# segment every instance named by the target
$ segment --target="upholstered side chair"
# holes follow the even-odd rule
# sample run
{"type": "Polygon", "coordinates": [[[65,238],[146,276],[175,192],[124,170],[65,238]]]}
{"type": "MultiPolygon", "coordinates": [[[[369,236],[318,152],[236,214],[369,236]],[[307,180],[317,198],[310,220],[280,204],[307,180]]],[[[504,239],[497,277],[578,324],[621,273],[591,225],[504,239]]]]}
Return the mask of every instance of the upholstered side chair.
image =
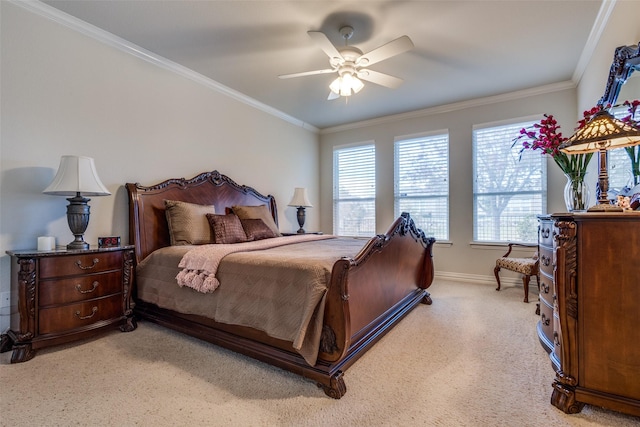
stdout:
{"type": "Polygon", "coordinates": [[[537,246],[536,244],[513,243],[509,243],[507,252],[501,257],[496,260],[496,265],[494,269],[494,272],[496,279],[498,285],[496,289],[498,292],[501,288],[501,284],[499,275],[499,271],[504,268],[504,269],[522,274],[522,277],[524,289],[524,302],[528,304],[529,283],[532,276],[536,277],[538,288],[540,287],[539,276],[539,264],[537,246]],[[519,247],[536,248],[535,254],[528,258],[509,257],[514,247],[519,247]]]}

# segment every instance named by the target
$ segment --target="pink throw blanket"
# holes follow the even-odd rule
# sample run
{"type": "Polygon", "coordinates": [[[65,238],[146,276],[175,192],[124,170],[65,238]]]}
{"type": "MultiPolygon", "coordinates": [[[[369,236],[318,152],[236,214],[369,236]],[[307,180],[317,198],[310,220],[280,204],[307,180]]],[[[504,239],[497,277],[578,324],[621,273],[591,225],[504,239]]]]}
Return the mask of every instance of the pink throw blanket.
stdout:
{"type": "Polygon", "coordinates": [[[238,252],[244,252],[260,250],[302,242],[335,238],[335,236],[329,235],[296,235],[292,236],[279,237],[250,242],[230,244],[211,244],[199,246],[191,250],[184,255],[179,264],[180,271],[176,277],[179,286],[186,286],[203,293],[209,293],[214,291],[220,284],[216,276],[217,269],[222,259],[227,255],[238,252]]]}

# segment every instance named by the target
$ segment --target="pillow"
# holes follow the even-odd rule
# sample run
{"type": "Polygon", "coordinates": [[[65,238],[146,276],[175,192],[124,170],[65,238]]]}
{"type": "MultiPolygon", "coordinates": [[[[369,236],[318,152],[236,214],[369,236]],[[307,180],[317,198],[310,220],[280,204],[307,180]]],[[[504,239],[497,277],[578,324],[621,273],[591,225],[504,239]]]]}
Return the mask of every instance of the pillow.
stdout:
{"type": "Polygon", "coordinates": [[[249,240],[260,240],[264,239],[277,237],[277,235],[266,225],[262,219],[240,219],[241,223],[246,235],[249,240]]]}
{"type": "Polygon", "coordinates": [[[205,215],[208,213],[215,213],[215,207],[212,205],[201,205],[180,201],[168,200],[164,200],[165,208],[165,212],[168,224],[171,245],[196,245],[213,243],[213,237],[211,229],[205,215]]]}
{"type": "Polygon", "coordinates": [[[269,210],[266,205],[260,205],[258,206],[232,206],[232,211],[241,219],[260,219],[278,236],[282,236],[269,210]]]}
{"type": "Polygon", "coordinates": [[[248,240],[239,218],[234,214],[219,215],[213,214],[206,214],[207,219],[213,232],[215,244],[228,244],[245,242],[248,240]]]}

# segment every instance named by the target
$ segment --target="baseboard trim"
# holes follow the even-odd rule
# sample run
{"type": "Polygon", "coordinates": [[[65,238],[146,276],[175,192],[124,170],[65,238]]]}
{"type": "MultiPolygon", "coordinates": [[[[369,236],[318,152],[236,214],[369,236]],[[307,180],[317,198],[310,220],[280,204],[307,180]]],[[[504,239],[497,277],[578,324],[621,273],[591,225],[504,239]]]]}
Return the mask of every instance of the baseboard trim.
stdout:
{"type": "MultiPolygon", "coordinates": [[[[470,283],[497,286],[495,276],[481,275],[468,274],[452,272],[435,272],[435,279],[449,280],[470,283]]],[[[523,286],[521,277],[512,277],[505,275],[501,275],[501,286],[523,286]]],[[[533,290],[532,285],[536,286],[535,277],[530,284],[530,290],[533,290]]]]}

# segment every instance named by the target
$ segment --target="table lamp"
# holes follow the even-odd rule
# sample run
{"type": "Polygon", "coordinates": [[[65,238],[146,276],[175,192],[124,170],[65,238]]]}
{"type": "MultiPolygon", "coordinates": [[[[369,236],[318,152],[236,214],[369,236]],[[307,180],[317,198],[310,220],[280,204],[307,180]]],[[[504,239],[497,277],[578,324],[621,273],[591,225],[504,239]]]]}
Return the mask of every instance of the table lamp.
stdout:
{"type": "Polygon", "coordinates": [[[303,234],[306,232],[303,228],[306,218],[305,207],[312,207],[307,195],[306,188],[295,188],[293,197],[288,206],[297,207],[297,219],[300,229],[296,232],[299,234],[303,234]]]}
{"type": "Polygon", "coordinates": [[[560,150],[568,154],[574,154],[594,152],[599,152],[599,166],[598,185],[599,195],[597,204],[587,210],[590,212],[601,212],[622,211],[621,207],[610,205],[608,198],[608,183],[607,150],[611,149],[631,146],[640,144],[640,129],[615,118],[612,114],[605,110],[601,110],[594,115],[590,121],[567,140],[559,146],[560,150]]]}
{"type": "Polygon", "coordinates": [[[90,245],[83,240],[83,235],[88,226],[90,214],[89,199],[84,196],[103,196],[111,194],[101,182],[96,171],[93,158],[81,156],[74,156],[66,155],[61,158],[58,171],[52,182],[42,193],[46,194],[64,196],[74,196],[67,199],[70,203],[67,207],[67,218],[70,229],[76,239],[67,245],[67,249],[74,250],[88,250],[90,245]]]}

